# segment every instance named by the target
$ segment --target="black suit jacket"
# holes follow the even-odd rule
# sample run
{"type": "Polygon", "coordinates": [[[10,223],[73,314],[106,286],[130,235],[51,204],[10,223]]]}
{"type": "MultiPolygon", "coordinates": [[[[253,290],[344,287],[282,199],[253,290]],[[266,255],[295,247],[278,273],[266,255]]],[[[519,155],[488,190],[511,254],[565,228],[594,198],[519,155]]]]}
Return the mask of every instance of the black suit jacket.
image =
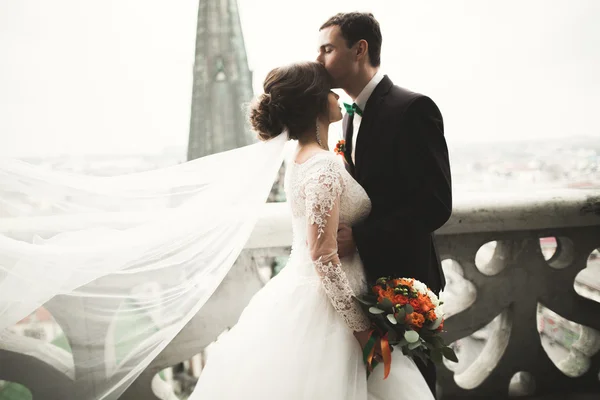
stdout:
{"type": "MultiPolygon", "coordinates": [[[[444,224],[450,217],[452,208],[451,177],[447,147],[444,136],[442,115],[434,102],[426,96],[395,86],[386,75],[375,89],[366,104],[357,138],[354,163],[349,166],[350,171],[372,200],[372,211],[368,218],[353,227],[353,235],[370,284],[382,276],[411,277],[422,281],[437,293],[444,287],[445,281],[435,244],[433,232],[444,224]]],[[[345,133],[348,120],[347,114],[342,122],[345,133]]],[[[346,159],[351,160],[348,153],[346,159]]]]}

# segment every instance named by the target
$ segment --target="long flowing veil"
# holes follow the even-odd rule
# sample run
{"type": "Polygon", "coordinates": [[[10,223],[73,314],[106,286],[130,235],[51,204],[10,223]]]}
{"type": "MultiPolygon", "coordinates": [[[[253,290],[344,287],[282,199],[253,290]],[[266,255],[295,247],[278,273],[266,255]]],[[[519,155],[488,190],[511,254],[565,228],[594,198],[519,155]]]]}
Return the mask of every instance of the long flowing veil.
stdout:
{"type": "Polygon", "coordinates": [[[7,329],[44,304],[55,316],[68,311],[68,322],[83,327],[69,345],[79,347],[73,360],[75,373],[72,399],[117,398],[200,309],[225,277],[248,239],[282,162],[287,133],[273,139],[159,170],[114,177],[94,177],[55,172],[11,159],[0,159],[0,335],[7,339],[7,329]],[[116,326],[120,317],[130,321],[130,328],[123,330],[116,326]]]}

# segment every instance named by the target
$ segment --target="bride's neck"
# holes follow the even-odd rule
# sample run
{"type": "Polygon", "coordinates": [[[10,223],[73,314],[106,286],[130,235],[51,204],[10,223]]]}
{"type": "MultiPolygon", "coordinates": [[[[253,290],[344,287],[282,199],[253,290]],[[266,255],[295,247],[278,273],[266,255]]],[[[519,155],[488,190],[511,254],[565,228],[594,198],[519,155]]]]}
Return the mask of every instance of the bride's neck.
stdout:
{"type": "Polygon", "coordinates": [[[300,148],[317,146],[329,151],[328,144],[328,137],[329,123],[325,124],[320,121],[319,120],[318,125],[319,136],[322,146],[320,146],[317,137],[317,131],[316,127],[308,130],[303,133],[304,134],[299,135],[298,144],[300,148]]]}

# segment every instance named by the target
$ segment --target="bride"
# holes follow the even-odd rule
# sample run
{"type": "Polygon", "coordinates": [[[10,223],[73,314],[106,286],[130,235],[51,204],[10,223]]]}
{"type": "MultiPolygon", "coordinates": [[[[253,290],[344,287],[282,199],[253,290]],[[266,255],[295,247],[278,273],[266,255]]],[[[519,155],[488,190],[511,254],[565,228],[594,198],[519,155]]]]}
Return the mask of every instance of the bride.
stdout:
{"type": "Polygon", "coordinates": [[[274,69],[264,81],[264,93],[252,107],[250,117],[253,127],[264,141],[286,134],[298,141],[297,151],[286,172],[285,189],[293,217],[293,240],[291,256],[286,267],[252,298],[236,325],[216,343],[192,395],[191,400],[216,399],[308,399],[371,400],[433,399],[431,392],[414,362],[399,352],[393,352],[391,374],[384,381],[382,367],[376,368],[368,379],[362,357],[362,349],[367,339],[368,319],[352,297],[367,290],[364,271],[358,254],[339,259],[337,251],[336,236],[339,223],[352,225],[369,215],[371,204],[365,191],[344,168],[343,159],[327,149],[329,124],[342,118],[337,95],[330,90],[331,86],[325,67],[317,63],[307,62],[274,69]]]}

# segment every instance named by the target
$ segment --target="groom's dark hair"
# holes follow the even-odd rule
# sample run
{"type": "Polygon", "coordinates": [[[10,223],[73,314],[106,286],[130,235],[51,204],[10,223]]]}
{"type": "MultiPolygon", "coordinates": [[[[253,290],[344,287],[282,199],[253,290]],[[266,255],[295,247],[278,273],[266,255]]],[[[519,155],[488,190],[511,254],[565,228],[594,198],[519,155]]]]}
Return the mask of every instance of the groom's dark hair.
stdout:
{"type": "Polygon", "coordinates": [[[367,41],[368,45],[368,50],[370,62],[373,67],[378,67],[380,64],[380,57],[382,41],[382,37],[380,27],[378,22],[371,13],[350,12],[352,13],[339,13],[331,17],[318,30],[322,30],[331,26],[339,26],[342,35],[346,41],[348,47],[351,47],[359,41],[363,39],[367,41]]]}

